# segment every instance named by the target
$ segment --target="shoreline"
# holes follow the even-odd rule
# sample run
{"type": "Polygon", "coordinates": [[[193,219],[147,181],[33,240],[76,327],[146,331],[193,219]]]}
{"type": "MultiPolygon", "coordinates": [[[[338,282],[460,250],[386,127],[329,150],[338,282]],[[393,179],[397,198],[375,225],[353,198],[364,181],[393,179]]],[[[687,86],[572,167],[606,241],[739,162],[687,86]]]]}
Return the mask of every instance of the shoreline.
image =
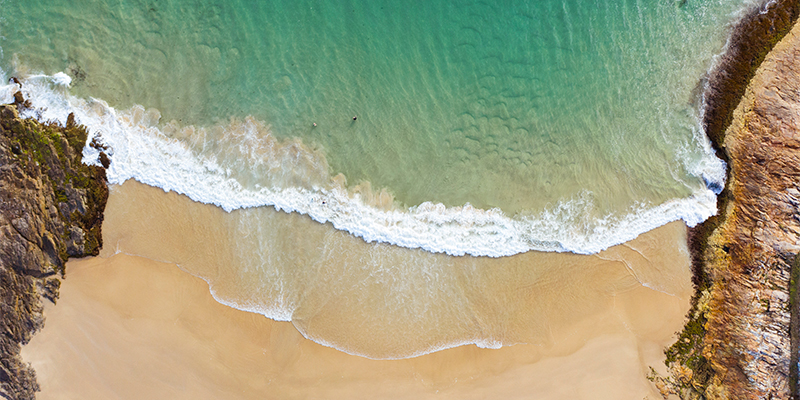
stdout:
{"type": "Polygon", "coordinates": [[[70,117],[65,125],[46,124],[20,118],[18,111],[29,105],[17,91],[14,104],[0,106],[0,216],[0,322],[0,396],[12,399],[33,399],[39,387],[34,370],[19,357],[20,346],[29,342],[33,334],[44,327],[43,300],[55,303],[59,295],[59,289],[65,273],[67,259],[97,255],[102,245],[102,232],[103,214],[108,194],[104,168],[86,166],[80,161],[88,132],[70,117]]]}
{"type": "Polygon", "coordinates": [[[720,151],[724,134],[731,122],[733,113],[743,96],[747,87],[764,59],[771,50],[791,29],[800,14],[800,4],[791,0],[778,0],[774,2],[765,0],[764,3],[747,12],[731,29],[728,41],[719,61],[710,70],[703,89],[702,100],[704,98],[702,124],[718,156],[728,163],[727,155],[720,151]]]}
{"type": "MultiPolygon", "coordinates": [[[[717,154],[728,165],[726,185],[717,198],[719,213],[696,227],[689,229],[688,242],[692,258],[694,294],[684,329],[678,333],[678,340],[665,351],[671,375],[667,378],[654,376],[664,395],[671,394],[684,398],[724,398],[729,395],[750,397],[758,393],[765,396],[764,387],[756,388],[744,382],[753,378],[752,371],[748,372],[746,348],[738,348],[721,338],[732,338],[725,331],[735,325],[729,316],[748,306],[737,299],[747,297],[748,289],[743,292],[733,292],[726,289],[728,279],[737,280],[742,272],[733,271],[723,253],[733,252],[731,243],[743,239],[732,236],[730,226],[739,223],[733,215],[745,196],[738,186],[759,185],[761,181],[739,183],[737,177],[751,160],[742,159],[742,154],[731,155],[727,142],[740,133],[731,129],[740,129],[742,124],[741,107],[753,97],[751,86],[756,85],[756,78],[767,61],[774,64],[772,53],[797,25],[800,3],[789,1],[780,1],[757,7],[744,16],[734,27],[722,60],[711,70],[703,96],[706,100],[703,124],[717,154]]],[[[790,377],[788,386],[777,385],[770,394],[782,399],[796,394],[797,376],[797,351],[792,351],[792,366],[773,366],[771,371],[759,369],[759,378],[782,382],[780,375],[785,374],[790,377]]],[[[791,336],[791,349],[797,349],[797,327],[784,335],[791,336]]],[[[794,303],[791,318],[793,326],[797,325],[797,303],[790,299],[789,304],[794,303]]],[[[769,322],[756,321],[753,330],[769,328],[769,322]]],[[[795,292],[786,287],[786,294],[793,297],[795,292]]],[[[751,287],[749,291],[755,293],[759,289],[751,287]]],[[[792,270],[792,276],[797,274],[795,265],[792,270]]]]}
{"type": "MultiPolygon", "coordinates": [[[[789,1],[779,1],[765,14],[760,14],[758,7],[742,19],[741,28],[735,27],[730,39],[731,47],[723,56],[723,60],[709,76],[708,87],[704,94],[709,96],[703,122],[716,151],[730,165],[731,161],[724,149],[725,131],[734,119],[734,112],[762,62],[769,52],[758,46],[769,44],[770,49],[777,43],[783,26],[787,31],[796,21],[800,6],[789,1]],[[781,22],[773,28],[773,32],[767,29],[767,22],[781,22]],[[767,35],[760,34],[758,29],[767,31],[767,35]],[[757,60],[754,66],[749,60],[757,60]]],[[[702,307],[703,293],[709,291],[713,280],[709,277],[705,257],[709,247],[710,237],[719,226],[725,223],[725,215],[712,217],[697,227],[690,229],[688,241],[693,261],[694,274],[692,278],[696,287],[690,315],[699,315],[699,318],[691,318],[684,331],[688,333],[692,345],[702,346],[702,342],[694,341],[698,338],[697,325],[705,325],[706,312],[696,313],[702,307]]],[[[725,188],[717,198],[719,210],[725,210],[734,199],[727,182],[725,188]]],[[[698,368],[695,377],[708,377],[702,384],[707,384],[711,381],[714,371],[712,366],[707,364],[698,368]]],[[[790,372],[797,382],[797,341],[794,337],[797,327],[792,329],[792,357],[794,369],[790,372]]],[[[686,349],[676,349],[673,354],[677,357],[686,349]]],[[[796,310],[792,315],[793,325],[797,325],[796,310]]],[[[704,332],[699,335],[701,341],[706,337],[704,332]]],[[[795,266],[792,272],[794,277],[798,268],[795,266]]],[[[797,302],[793,302],[793,307],[797,308],[797,302]]],[[[56,295],[50,300],[55,302],[56,295]]],[[[729,183],[731,171],[729,167],[729,183]]]]}
{"type": "MultiPolygon", "coordinates": [[[[173,221],[186,220],[183,209],[193,213],[195,221],[224,217],[220,210],[192,203],[188,198],[130,181],[122,186],[113,186],[107,216],[106,247],[100,257],[75,261],[63,289],[61,304],[48,310],[48,325],[24,350],[25,356],[42,375],[42,398],[78,396],[86,385],[100,387],[99,382],[112,382],[102,388],[125,398],[124,382],[133,379],[151,383],[139,385],[167,395],[174,387],[163,383],[200,380],[207,393],[232,392],[237,387],[229,378],[254,383],[238,392],[241,398],[269,398],[268,393],[284,393],[286,397],[363,398],[397,397],[406,392],[409,398],[481,398],[503,393],[509,398],[529,398],[532,392],[551,399],[584,399],[657,398],[658,392],[646,378],[649,365],[658,368],[663,356],[661,351],[681,324],[691,296],[689,263],[683,223],[673,223],[644,235],[638,240],[598,256],[562,255],[559,259],[593,263],[594,269],[581,264],[566,269],[561,275],[546,277],[540,290],[503,285],[503,291],[523,293],[524,310],[545,317],[529,307],[537,298],[554,296],[547,312],[557,318],[531,321],[531,328],[550,330],[547,341],[490,349],[462,346],[408,359],[374,360],[350,355],[303,338],[293,323],[272,321],[262,316],[225,306],[212,299],[207,283],[183,270],[187,258],[178,256],[176,265],[124,254],[146,249],[183,247],[187,257],[198,254],[195,237],[182,241],[167,233],[186,231],[182,226],[173,226],[173,221]],[[671,287],[652,288],[639,284],[629,268],[639,272],[639,279],[660,271],[672,278],[671,287]],[[163,211],[152,217],[161,224],[142,220],[140,210],[127,204],[154,204],[163,211]],[[591,310],[574,315],[571,311],[573,303],[587,304],[591,310]],[[223,361],[218,363],[192,358],[198,352],[223,361]],[[244,334],[249,340],[227,340],[217,335],[244,334]],[[659,264],[651,272],[641,270],[641,264],[659,264]],[[252,323],[224,322],[228,318],[256,323],[252,323]]],[[[349,329],[353,321],[343,321],[331,329],[349,329]]],[[[109,398],[90,394],[82,398],[109,398]]],[[[214,397],[208,393],[197,398],[214,397]]],[[[135,391],[127,398],[137,398],[135,391]]]]}
{"type": "Polygon", "coordinates": [[[491,338],[508,345],[524,342],[547,345],[575,319],[585,318],[599,307],[612,306],[608,293],[639,285],[669,296],[677,296],[688,305],[691,288],[688,250],[685,246],[685,224],[674,222],[630,242],[596,255],[582,255],[534,252],[500,259],[478,258],[456,258],[379,244],[367,244],[356,238],[298,215],[288,215],[271,210],[258,211],[272,215],[272,224],[260,228],[282,233],[284,245],[278,248],[288,271],[297,277],[287,282],[275,279],[288,292],[277,300],[252,289],[261,286],[262,275],[275,276],[275,272],[253,268],[249,259],[254,253],[228,250],[241,246],[240,238],[249,231],[236,228],[234,236],[218,229],[223,226],[252,218],[252,212],[244,211],[228,214],[212,206],[199,204],[179,194],[160,195],[163,191],[132,181],[114,188],[107,218],[107,248],[100,256],[122,253],[179,264],[185,272],[207,279],[215,298],[245,311],[275,316],[274,308],[264,308],[260,305],[288,304],[279,320],[293,320],[296,327],[308,338],[351,354],[355,353],[383,359],[408,357],[412,353],[435,346],[449,346],[466,340],[478,344],[491,338]],[[425,273],[439,275],[442,284],[426,288],[418,300],[406,300],[406,307],[413,308],[446,302],[454,307],[434,318],[409,318],[384,306],[364,307],[361,302],[380,301],[394,286],[379,283],[399,279],[413,280],[418,271],[417,265],[423,265],[425,273]],[[377,273],[377,283],[369,282],[368,267],[375,258],[388,268],[377,273]],[[338,249],[335,257],[311,255],[317,247],[338,249]],[[352,287],[351,280],[366,282],[368,290],[357,290],[352,287]],[[305,249],[298,263],[294,262],[298,248],[305,249]],[[318,284],[325,281],[326,290],[310,290],[318,284]],[[230,272],[242,270],[247,265],[251,272],[230,272]],[[213,242],[214,249],[200,244],[213,242]],[[179,238],[179,232],[193,232],[179,238]],[[473,317],[462,321],[464,313],[473,317]],[[364,299],[353,303],[348,298],[364,299]]]}

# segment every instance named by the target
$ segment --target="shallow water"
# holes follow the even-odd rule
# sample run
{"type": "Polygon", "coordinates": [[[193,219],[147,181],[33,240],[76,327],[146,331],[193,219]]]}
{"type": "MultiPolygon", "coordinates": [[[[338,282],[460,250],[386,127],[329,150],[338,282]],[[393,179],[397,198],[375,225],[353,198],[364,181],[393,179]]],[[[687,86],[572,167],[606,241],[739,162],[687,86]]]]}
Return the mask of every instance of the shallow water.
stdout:
{"type": "Polygon", "coordinates": [[[245,2],[175,1],[160,3],[137,1],[110,5],[100,1],[52,2],[7,1],[2,5],[4,65],[12,69],[14,56],[28,71],[67,72],[74,78],[73,94],[102,98],[119,109],[139,104],[160,110],[165,121],[207,126],[250,115],[271,125],[276,137],[298,137],[324,151],[333,173],[344,173],[351,185],[365,180],[377,188],[387,187],[400,203],[412,206],[428,200],[455,207],[468,202],[479,208],[499,207],[509,214],[535,213],[556,202],[587,196],[593,200],[594,216],[624,212],[639,202],[654,205],[701,190],[702,160],[709,157],[696,133],[696,86],[725,41],[725,26],[743,5],[740,1],[640,2],[548,1],[501,4],[461,1],[400,5],[390,2],[245,2]]]}
{"type": "Polygon", "coordinates": [[[265,205],[305,214],[369,240],[445,253],[499,256],[530,250],[596,252],[678,218],[693,226],[715,212],[714,194],[705,187],[721,187],[724,171],[697,124],[702,77],[724,45],[727,26],[749,2],[717,0],[661,3],[584,1],[576,3],[551,1],[497,5],[474,2],[432,2],[402,7],[388,2],[315,3],[311,2],[124,2],[5,2],[2,6],[3,68],[14,74],[66,71],[72,79],[71,91],[37,95],[49,118],[64,119],[71,110],[110,146],[114,163],[110,177],[115,184],[131,178],[229,209],[265,205]],[[103,99],[102,105],[79,103],[78,97],[103,99]]]}
{"type": "MultiPolygon", "coordinates": [[[[660,264],[632,266],[630,258],[594,254],[677,219],[693,226],[716,212],[715,188],[720,188],[725,172],[698,125],[703,77],[724,45],[728,26],[751,2],[742,0],[526,2],[495,3],[448,1],[404,5],[383,1],[314,2],[300,1],[132,1],[116,3],[7,0],[0,5],[3,71],[23,78],[23,91],[37,107],[25,115],[62,121],[72,112],[110,156],[109,181],[117,186],[130,179],[188,196],[219,214],[165,219],[199,235],[191,245],[154,233],[153,241],[173,243],[176,249],[145,254],[158,243],[122,251],[176,263],[208,281],[220,302],[293,323],[308,338],[352,353],[381,358],[405,357],[466,343],[492,347],[522,342],[546,342],[554,327],[551,316],[592,313],[592,301],[573,302],[572,296],[596,296],[591,286],[607,265],[616,265],[611,281],[634,287],[643,285],[672,294],[673,274],[660,264]],[[185,247],[207,251],[183,254],[185,247]]],[[[87,146],[84,161],[97,163],[98,149],[87,146]]],[[[164,207],[161,201],[128,206],[164,207]]],[[[17,88],[5,87],[6,98],[17,88]]]]}
{"type": "MultiPolygon", "coordinates": [[[[305,337],[346,352],[372,358],[404,358],[466,344],[492,348],[521,343],[549,349],[577,331],[599,336],[618,320],[606,314],[620,312],[621,299],[632,293],[645,293],[686,306],[691,289],[689,263],[684,224],[676,222],[595,255],[577,255],[569,253],[531,252],[503,258],[457,257],[377,243],[369,243],[298,214],[286,214],[264,207],[227,213],[214,206],[198,204],[184,197],[132,182],[112,187],[105,222],[103,258],[122,253],[177,264],[184,270],[207,280],[217,301],[279,320],[290,321],[305,337]]],[[[653,329],[660,324],[651,321],[642,329],[653,329]]]]}

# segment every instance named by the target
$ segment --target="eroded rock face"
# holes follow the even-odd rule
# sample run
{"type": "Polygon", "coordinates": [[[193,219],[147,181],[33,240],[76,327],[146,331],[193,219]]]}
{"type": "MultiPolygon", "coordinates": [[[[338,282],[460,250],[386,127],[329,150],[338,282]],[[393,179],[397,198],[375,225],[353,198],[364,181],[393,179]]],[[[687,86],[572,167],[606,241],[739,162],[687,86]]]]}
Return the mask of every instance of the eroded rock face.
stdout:
{"type": "Polygon", "coordinates": [[[718,154],[729,163],[728,183],[719,198],[720,214],[690,231],[690,247],[693,251],[695,295],[688,321],[677,342],[665,351],[672,375],[666,378],[652,375],[663,395],[675,394],[684,399],[788,399],[797,397],[797,355],[800,309],[797,299],[797,284],[800,279],[800,121],[800,26],[796,22],[800,4],[795,0],[778,0],[767,4],[742,20],[731,40],[732,49],[723,57],[723,63],[709,80],[711,87],[706,93],[709,104],[704,123],[718,154]]]}
{"type": "Polygon", "coordinates": [[[703,352],[715,372],[706,391],[707,398],[790,399],[791,395],[790,284],[793,264],[800,250],[800,24],[796,26],[770,53],[760,67],[736,110],[721,145],[729,160],[731,170],[728,185],[731,200],[722,212],[724,220],[708,239],[705,252],[706,270],[712,282],[706,335],[703,352]]]}
{"type": "MultiPolygon", "coordinates": [[[[67,127],[41,124],[31,120],[20,120],[16,105],[2,105],[0,109],[0,397],[15,399],[33,399],[38,387],[33,370],[19,359],[20,346],[28,342],[33,334],[43,326],[42,297],[56,301],[67,258],[98,254],[101,242],[102,215],[108,194],[104,169],[81,164],[81,152],[86,139],[86,130],[70,121],[67,127]]],[[[21,107],[24,102],[21,98],[17,102],[21,107]]]]}
{"type": "MultiPolygon", "coordinates": [[[[673,372],[689,366],[693,375],[685,379],[673,373],[671,392],[685,398],[730,399],[791,399],[796,390],[797,374],[797,357],[793,349],[792,326],[795,290],[792,274],[798,272],[800,250],[800,25],[796,25],[772,50],[758,69],[733,113],[732,122],[717,145],[729,163],[730,171],[726,188],[722,195],[720,215],[706,225],[707,232],[694,232],[702,241],[696,261],[702,282],[690,322],[701,335],[695,346],[683,349],[677,344],[667,351],[668,355],[686,350],[673,367],[673,372]]],[[[692,337],[687,326],[681,337],[692,337]]]]}

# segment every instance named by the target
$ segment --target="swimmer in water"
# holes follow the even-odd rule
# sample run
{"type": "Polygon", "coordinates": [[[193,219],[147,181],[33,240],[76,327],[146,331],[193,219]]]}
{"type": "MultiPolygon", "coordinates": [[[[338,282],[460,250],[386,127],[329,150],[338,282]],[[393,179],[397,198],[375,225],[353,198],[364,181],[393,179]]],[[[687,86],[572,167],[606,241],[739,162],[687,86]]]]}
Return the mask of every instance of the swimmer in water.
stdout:
{"type": "Polygon", "coordinates": [[[353,119],[353,121],[356,121],[357,120],[357,116],[354,116],[353,119]]]}

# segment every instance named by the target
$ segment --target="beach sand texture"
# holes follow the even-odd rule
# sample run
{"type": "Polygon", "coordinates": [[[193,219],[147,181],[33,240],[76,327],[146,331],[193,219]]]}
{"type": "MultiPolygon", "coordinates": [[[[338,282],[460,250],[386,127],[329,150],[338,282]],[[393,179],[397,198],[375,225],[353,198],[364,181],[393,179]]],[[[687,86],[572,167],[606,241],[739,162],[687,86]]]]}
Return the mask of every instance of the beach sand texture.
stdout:
{"type": "MultiPolygon", "coordinates": [[[[463,346],[403,360],[372,360],[328,348],[304,338],[290,322],[277,322],[256,314],[230,308],[214,301],[205,282],[179,269],[206,264],[230,255],[202,235],[231,215],[211,206],[195,203],[184,197],[130,181],[111,190],[104,228],[105,248],[99,257],[70,262],[57,306],[47,305],[45,327],[23,350],[23,357],[35,367],[42,387],[39,399],[86,399],[351,398],[443,398],[654,399],[660,397],[646,377],[650,366],[663,371],[663,350],[681,327],[691,294],[689,260],[685,248],[685,225],[674,222],[596,256],[544,253],[528,253],[500,259],[482,259],[497,272],[514,270],[510,265],[544,265],[547,257],[564,268],[532,268],[541,272],[526,295],[498,297],[513,301],[492,304],[507,318],[514,319],[507,334],[529,343],[492,349],[463,346]],[[560,299],[566,303],[547,313],[538,310],[540,298],[560,299]],[[648,288],[634,278],[634,272],[640,281],[655,277],[664,282],[661,291],[648,288]]],[[[360,331],[356,317],[342,321],[326,321],[326,333],[335,330],[357,335],[351,339],[380,344],[372,332],[360,331]]],[[[341,240],[353,240],[355,251],[386,245],[368,244],[344,234],[341,240]]],[[[504,287],[487,285],[485,290],[515,291],[507,281],[504,287]]],[[[277,213],[282,218],[302,220],[301,216],[277,213]]],[[[532,279],[522,274],[515,281],[532,279]]]]}
{"type": "Polygon", "coordinates": [[[652,399],[662,397],[647,377],[651,371],[666,375],[663,352],[683,325],[692,292],[686,229],[714,214],[725,170],[701,130],[703,75],[717,60],[732,23],[752,6],[759,14],[775,2],[715,0],[655,4],[545,1],[504,7],[473,1],[429,3],[397,10],[392,2],[333,2],[318,9],[316,2],[201,2],[190,7],[183,2],[64,3],[4,2],[3,75],[20,76],[38,119],[65,122],[70,114],[103,144],[84,154],[90,163],[103,148],[111,192],[103,226],[104,248],[99,257],[70,262],[57,306],[47,305],[45,327],[22,352],[38,373],[42,399],[305,398],[423,398],[652,399]]]}

